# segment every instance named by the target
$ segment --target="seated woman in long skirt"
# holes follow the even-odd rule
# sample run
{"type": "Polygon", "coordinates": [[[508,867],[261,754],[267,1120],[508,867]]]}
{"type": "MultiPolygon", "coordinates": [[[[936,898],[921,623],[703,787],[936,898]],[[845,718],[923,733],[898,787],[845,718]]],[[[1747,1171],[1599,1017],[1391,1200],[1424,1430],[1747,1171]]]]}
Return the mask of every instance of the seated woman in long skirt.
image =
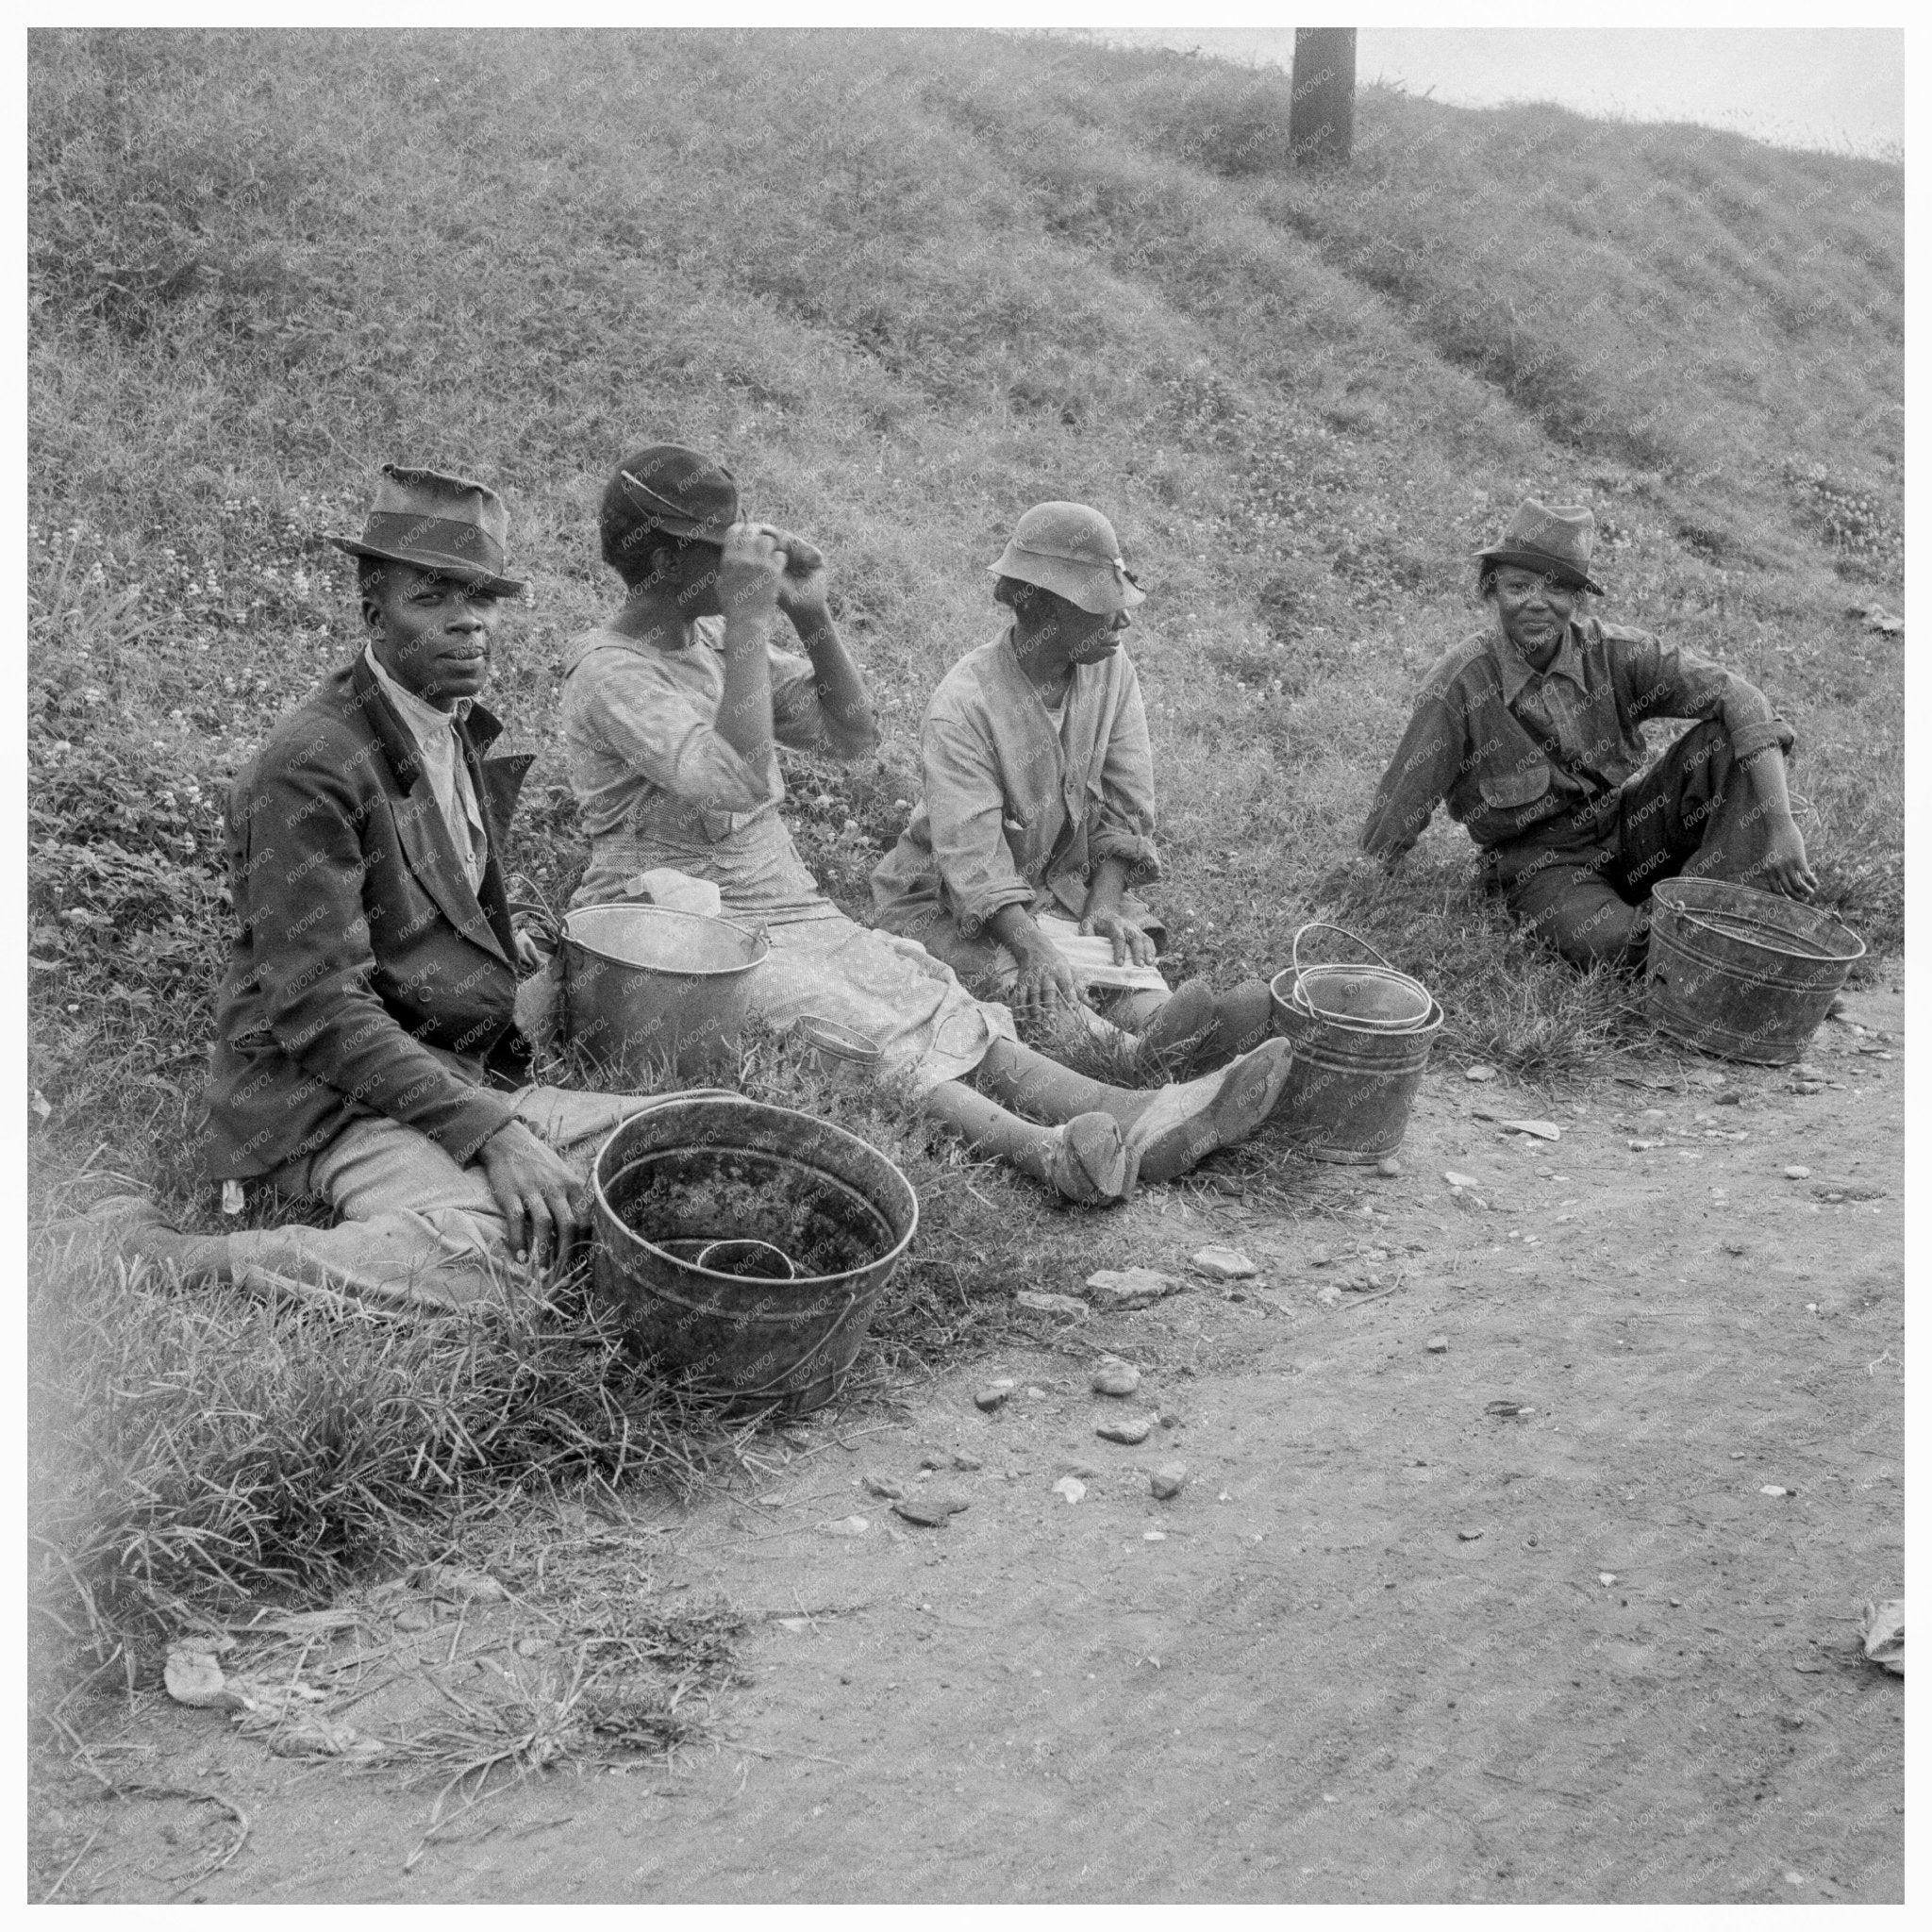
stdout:
{"type": "Polygon", "coordinates": [[[881,1045],[881,1075],[908,1075],[924,1094],[925,1108],[980,1151],[1004,1157],[1077,1202],[1121,1200],[1139,1180],[1166,1180],[1252,1132],[1271,1112],[1289,1070],[1287,1043],[1272,1040],[1214,1075],[1139,1091],[1086,1078],[1019,1043],[1009,1008],[972,998],[948,968],[911,940],[858,926],[819,891],[777,810],[784,794],[774,744],[860,757],[877,739],[868,690],[828,616],[823,559],[803,541],[744,520],[729,471],[688,449],[661,443],[636,452],[608,482],[600,509],[601,552],[626,585],[623,606],[567,649],[562,717],[573,785],[593,849],[574,906],[651,896],[641,874],[666,869],[716,885],[724,916],[765,927],[773,951],[751,981],[751,1008],[779,1028],[810,1015],[854,1027],[881,1045]],[[806,648],[806,657],[775,648],[766,634],[781,609],[806,648]]]}
{"type": "Polygon", "coordinates": [[[1267,1037],[1273,1013],[1268,985],[1254,978],[1217,997],[1198,979],[1171,993],[1156,963],[1165,929],[1130,888],[1159,876],[1152,753],[1137,671],[1123,646],[1130,611],[1145,598],[1124,565],[1111,523],[1086,505],[1049,501],[1026,511],[991,572],[994,598],[1011,613],[991,641],[960,658],[936,689],[921,730],[924,795],[909,825],[872,875],[877,926],[916,939],[974,990],[1005,1000],[1047,1050],[1091,1027],[1092,1011],[1163,1045],[1191,1046],[1199,1064],[1219,1065],[1267,1037]]]}

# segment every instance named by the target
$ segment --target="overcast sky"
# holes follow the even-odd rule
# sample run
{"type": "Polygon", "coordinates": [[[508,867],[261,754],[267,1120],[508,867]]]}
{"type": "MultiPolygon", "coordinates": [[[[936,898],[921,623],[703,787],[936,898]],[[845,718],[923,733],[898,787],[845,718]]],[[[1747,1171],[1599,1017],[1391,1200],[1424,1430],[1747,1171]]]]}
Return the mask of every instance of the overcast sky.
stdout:
{"type": "MultiPolygon", "coordinates": [[[[1689,120],[1786,144],[1872,154],[1899,151],[1904,142],[1904,36],[1898,29],[1363,28],[1357,42],[1357,78],[1362,85],[1382,78],[1452,103],[1479,107],[1514,99],[1548,99],[1587,113],[1640,120],[1689,120]]],[[[1192,48],[1225,58],[1291,64],[1293,28],[1102,28],[1104,38],[1192,48]]]]}

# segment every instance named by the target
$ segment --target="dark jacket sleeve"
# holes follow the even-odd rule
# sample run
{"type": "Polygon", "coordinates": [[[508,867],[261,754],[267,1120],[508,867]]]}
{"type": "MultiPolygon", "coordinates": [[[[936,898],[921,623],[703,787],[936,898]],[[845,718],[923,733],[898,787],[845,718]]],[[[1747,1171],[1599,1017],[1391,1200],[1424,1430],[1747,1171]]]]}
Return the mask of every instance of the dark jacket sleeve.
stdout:
{"type": "Polygon", "coordinates": [[[1420,837],[1462,768],[1469,725],[1466,706],[1456,702],[1457,685],[1433,674],[1419,694],[1407,727],[1381,779],[1360,838],[1361,850],[1374,858],[1392,858],[1407,851],[1420,837]]]}
{"type": "Polygon", "coordinates": [[[312,1077],[430,1137],[461,1164],[515,1114],[508,1096],[463,1080],[396,1020],[372,987],[376,968],[364,905],[363,813],[389,809],[381,795],[359,791],[340,766],[322,759],[258,774],[243,822],[235,827],[236,847],[244,866],[258,989],[256,1010],[284,1053],[312,1077]]]}

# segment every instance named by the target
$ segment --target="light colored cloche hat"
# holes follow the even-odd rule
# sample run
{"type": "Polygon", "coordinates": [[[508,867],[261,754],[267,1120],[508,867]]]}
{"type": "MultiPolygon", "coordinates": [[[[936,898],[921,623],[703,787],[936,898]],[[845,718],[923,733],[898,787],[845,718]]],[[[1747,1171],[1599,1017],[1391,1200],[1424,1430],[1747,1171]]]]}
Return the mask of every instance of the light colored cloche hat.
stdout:
{"type": "Polygon", "coordinates": [[[1474,553],[1481,562],[1536,570],[1569,587],[1602,595],[1602,587],[1589,575],[1595,537],[1595,520],[1591,509],[1579,506],[1545,506],[1534,498],[1526,498],[1512,515],[1500,541],[1474,553]]]}
{"type": "Polygon", "coordinates": [[[384,464],[374,508],[368,513],[360,539],[329,538],[331,544],[357,558],[406,563],[507,597],[520,593],[526,585],[503,575],[508,518],[502,498],[486,485],[425,469],[384,464]]]}
{"type": "Polygon", "coordinates": [[[991,574],[1030,583],[1059,595],[1085,611],[1095,614],[1126,610],[1145,600],[1123,560],[1113,526],[1102,513],[1082,504],[1056,501],[1037,505],[1022,515],[1001,558],[988,568],[991,574]]]}

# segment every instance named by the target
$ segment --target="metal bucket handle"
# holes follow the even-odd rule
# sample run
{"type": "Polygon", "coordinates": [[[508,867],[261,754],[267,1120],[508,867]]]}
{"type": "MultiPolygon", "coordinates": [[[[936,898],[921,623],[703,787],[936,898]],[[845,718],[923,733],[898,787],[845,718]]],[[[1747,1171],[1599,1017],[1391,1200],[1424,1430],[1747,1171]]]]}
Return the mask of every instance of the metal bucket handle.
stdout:
{"type": "MultiPolygon", "coordinates": [[[[1295,933],[1291,945],[1291,964],[1293,974],[1293,995],[1306,1002],[1310,1011],[1332,1019],[1348,1020],[1351,1016],[1317,1006],[1302,986],[1305,970],[1299,959],[1299,948],[1302,938],[1310,930],[1324,929],[1336,932],[1372,955],[1377,963],[1391,973],[1401,973],[1368,941],[1349,929],[1329,922],[1312,921],[1305,924],[1295,933]]],[[[1413,975],[1401,974],[1407,979],[1413,975]]]]}
{"type": "Polygon", "coordinates": [[[1811,950],[1801,936],[1774,927],[1767,927],[1784,943],[1775,945],[1728,928],[1685,906],[1670,905],[1673,915],[1684,923],[1721,939],[1758,945],[1767,951],[1780,953],[1789,958],[1824,964],[1853,963],[1859,955],[1846,955],[1811,950]]]}

